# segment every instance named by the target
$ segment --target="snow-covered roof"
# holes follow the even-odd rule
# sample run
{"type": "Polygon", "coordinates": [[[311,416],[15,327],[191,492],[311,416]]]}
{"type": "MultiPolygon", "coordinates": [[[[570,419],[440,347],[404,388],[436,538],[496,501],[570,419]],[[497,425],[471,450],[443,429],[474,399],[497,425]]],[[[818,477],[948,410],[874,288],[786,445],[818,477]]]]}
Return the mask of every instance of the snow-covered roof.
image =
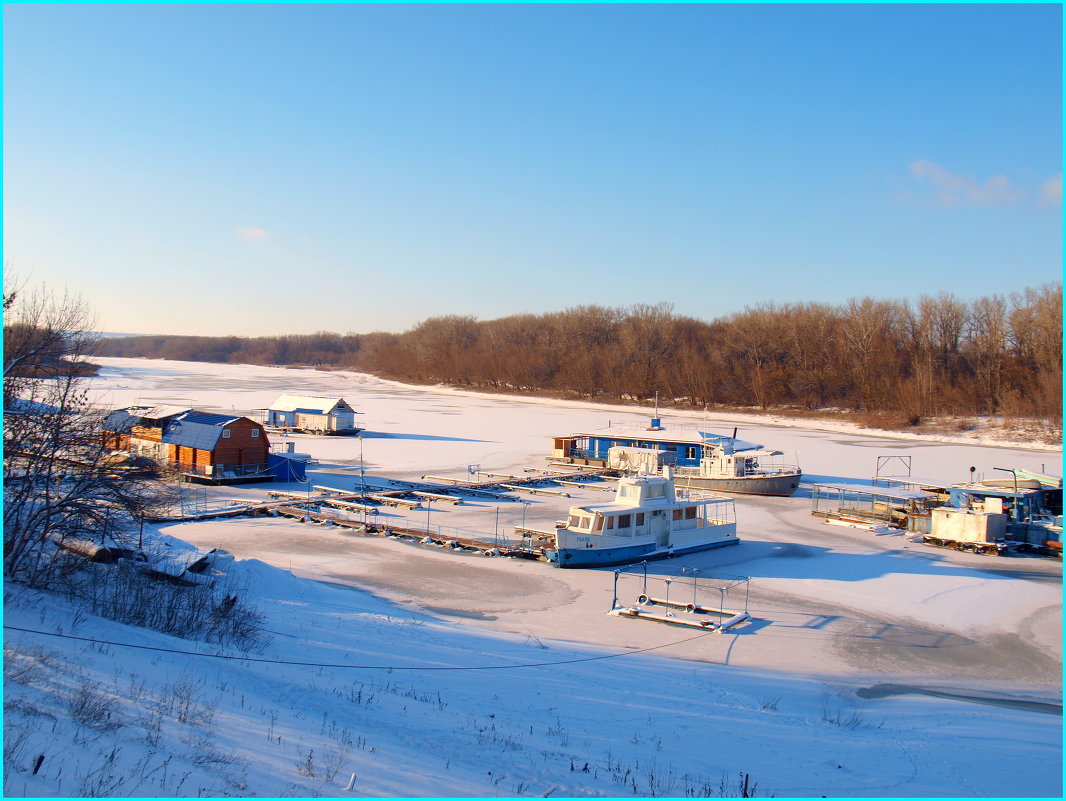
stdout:
{"type": "Polygon", "coordinates": [[[57,414],[62,410],[56,406],[22,398],[10,398],[5,406],[4,413],[9,414],[43,415],[52,414],[57,414]]]}
{"type": "Polygon", "coordinates": [[[141,425],[145,420],[164,421],[190,411],[189,407],[172,405],[148,406],[134,406],[115,410],[109,413],[104,422],[105,430],[122,433],[126,433],[135,425],[141,425]]]}
{"type": "Polygon", "coordinates": [[[204,450],[213,450],[225,426],[240,418],[237,417],[204,412],[190,411],[180,416],[169,425],[163,434],[162,441],[166,443],[204,450]]]}
{"type": "Polygon", "coordinates": [[[341,398],[333,398],[314,396],[288,395],[281,395],[269,408],[273,411],[280,411],[289,412],[293,411],[316,412],[323,414],[335,411],[337,406],[342,405],[342,411],[349,411],[351,407],[341,398]]]}
{"type": "Polygon", "coordinates": [[[728,451],[737,452],[757,450],[762,448],[763,446],[759,444],[741,440],[725,435],[721,435],[699,431],[699,433],[704,442],[713,445],[720,445],[728,451]]]}
{"type": "Polygon", "coordinates": [[[174,417],[183,413],[191,411],[190,407],[173,405],[159,405],[150,407],[132,407],[128,410],[132,416],[138,416],[145,419],[158,420],[174,417]]]}

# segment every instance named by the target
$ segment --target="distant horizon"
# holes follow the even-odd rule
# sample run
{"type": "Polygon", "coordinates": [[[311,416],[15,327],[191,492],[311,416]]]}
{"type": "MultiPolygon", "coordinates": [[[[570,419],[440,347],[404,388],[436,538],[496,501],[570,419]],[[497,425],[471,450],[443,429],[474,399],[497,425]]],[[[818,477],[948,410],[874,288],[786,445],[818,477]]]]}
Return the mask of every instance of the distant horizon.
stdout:
{"type": "Polygon", "coordinates": [[[283,4],[9,5],[5,8],[5,260],[8,275],[81,295],[107,330],[255,337],[287,332],[401,332],[430,317],[452,314],[491,319],[591,305],[673,302],[677,314],[710,320],[767,302],[845,302],[854,296],[890,300],[949,292],[964,300],[1062,280],[1062,6],[1057,4],[517,4],[283,4]]]}

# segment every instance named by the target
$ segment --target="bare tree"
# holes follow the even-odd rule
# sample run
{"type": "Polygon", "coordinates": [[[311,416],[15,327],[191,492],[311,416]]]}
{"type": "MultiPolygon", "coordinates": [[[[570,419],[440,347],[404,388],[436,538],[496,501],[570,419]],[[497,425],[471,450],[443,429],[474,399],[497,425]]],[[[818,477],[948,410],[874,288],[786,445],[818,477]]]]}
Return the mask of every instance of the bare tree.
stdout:
{"type": "Polygon", "coordinates": [[[83,301],[68,295],[57,297],[44,289],[26,292],[21,288],[5,289],[4,458],[4,576],[45,586],[55,576],[57,548],[81,541],[103,546],[108,536],[113,542],[128,536],[136,519],[157,500],[159,483],[114,465],[103,437],[103,413],[91,407],[84,386],[88,358],[95,337],[89,332],[92,320],[83,301]]]}

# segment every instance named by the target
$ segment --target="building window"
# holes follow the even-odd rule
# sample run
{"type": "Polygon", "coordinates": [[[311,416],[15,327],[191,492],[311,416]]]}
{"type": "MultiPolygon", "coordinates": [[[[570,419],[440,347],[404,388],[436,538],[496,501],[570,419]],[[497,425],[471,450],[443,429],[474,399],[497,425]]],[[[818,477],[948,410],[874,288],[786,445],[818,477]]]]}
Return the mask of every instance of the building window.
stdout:
{"type": "Polygon", "coordinates": [[[222,438],[223,438],[227,439],[231,437],[231,430],[227,429],[224,429],[222,433],[222,438]]]}
{"type": "Polygon", "coordinates": [[[251,437],[254,438],[258,438],[260,433],[259,429],[256,428],[251,430],[251,437]]]}

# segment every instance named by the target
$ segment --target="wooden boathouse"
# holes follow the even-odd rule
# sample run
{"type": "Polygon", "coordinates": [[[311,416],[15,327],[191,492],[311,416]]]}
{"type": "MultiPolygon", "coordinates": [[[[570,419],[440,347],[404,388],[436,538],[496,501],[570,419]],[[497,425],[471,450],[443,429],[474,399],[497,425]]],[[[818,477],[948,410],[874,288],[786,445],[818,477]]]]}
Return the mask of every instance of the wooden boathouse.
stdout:
{"type": "Polygon", "coordinates": [[[261,424],[246,417],[191,411],[176,417],[167,427],[162,436],[162,442],[167,448],[166,462],[180,471],[187,479],[215,483],[231,483],[272,480],[268,467],[269,444],[264,428],[261,424]]]}

